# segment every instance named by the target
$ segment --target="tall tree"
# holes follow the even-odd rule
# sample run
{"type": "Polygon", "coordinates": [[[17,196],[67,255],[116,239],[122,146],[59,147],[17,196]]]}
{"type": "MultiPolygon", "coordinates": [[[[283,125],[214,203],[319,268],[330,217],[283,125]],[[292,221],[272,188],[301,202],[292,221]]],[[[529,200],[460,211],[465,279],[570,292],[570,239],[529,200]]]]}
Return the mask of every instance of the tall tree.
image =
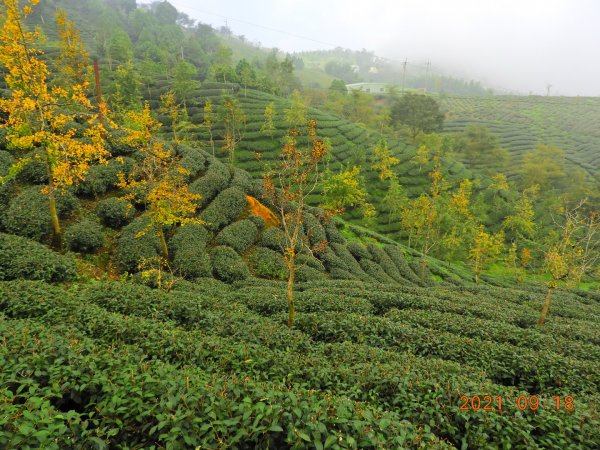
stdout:
{"type": "Polygon", "coordinates": [[[185,181],[190,172],[181,166],[174,152],[167,148],[164,142],[157,140],[156,135],[162,124],[152,117],[149,106],[147,102],[141,112],[134,111],[128,112],[128,122],[132,125],[126,129],[128,134],[122,139],[125,143],[138,149],[142,157],[141,161],[128,176],[120,174],[119,186],[128,190],[127,199],[145,204],[150,220],[149,227],[141,231],[137,236],[142,236],[153,228],[160,240],[162,255],[166,261],[170,257],[165,232],[177,225],[183,225],[202,222],[194,217],[201,196],[190,192],[185,181]]]}
{"type": "Polygon", "coordinates": [[[60,53],[57,63],[60,84],[67,85],[84,85],[87,80],[89,65],[89,55],[85,48],[84,44],[80,38],[79,32],[71,21],[68,20],[64,10],[59,10],[56,14],[57,25],[59,37],[60,53]]]}
{"type": "Polygon", "coordinates": [[[597,265],[600,260],[600,216],[597,212],[585,213],[583,208],[585,200],[572,209],[565,208],[563,216],[559,221],[555,221],[555,225],[558,229],[558,233],[550,247],[545,253],[545,260],[544,267],[551,277],[544,302],[540,314],[538,325],[543,327],[549,310],[553,291],[563,282],[570,284],[577,284],[586,274],[598,269],[597,265]]]}
{"type": "Polygon", "coordinates": [[[179,60],[174,69],[174,90],[179,100],[183,105],[184,110],[187,110],[187,101],[192,92],[200,87],[200,82],[195,78],[197,75],[197,70],[195,66],[184,60],[179,60]]]}
{"type": "Polygon", "coordinates": [[[564,150],[554,146],[539,144],[534,151],[529,152],[524,155],[521,167],[521,175],[524,188],[528,188],[538,184],[543,192],[554,188],[562,182],[565,176],[565,155],[564,150]]]}
{"type": "Polygon", "coordinates": [[[443,125],[444,115],[440,111],[440,107],[436,100],[429,96],[420,94],[406,93],[392,103],[391,114],[392,123],[396,125],[403,125],[407,127],[413,140],[421,133],[429,133],[441,130],[443,125]]]}
{"type": "Polygon", "coordinates": [[[349,207],[358,207],[362,209],[363,217],[369,215],[373,208],[367,201],[367,192],[360,177],[360,168],[354,165],[353,167],[344,169],[337,173],[333,173],[328,170],[324,174],[322,182],[323,188],[323,200],[322,207],[331,212],[338,214],[343,212],[349,207]]]}
{"type": "Polygon", "coordinates": [[[295,319],[294,288],[297,268],[297,257],[299,249],[313,252],[309,240],[303,232],[303,223],[307,197],[313,193],[319,181],[320,164],[326,153],[326,146],[322,140],[317,138],[317,123],[313,120],[309,120],[307,129],[306,146],[298,143],[299,132],[295,129],[291,130],[286,137],[278,164],[275,168],[265,174],[264,179],[265,196],[274,204],[284,235],[283,252],[288,274],[287,287],[288,317],[288,327],[292,327],[295,319]]]}
{"type": "Polygon", "coordinates": [[[383,181],[384,180],[393,178],[395,176],[392,170],[392,168],[400,163],[400,160],[392,155],[386,140],[382,137],[372,150],[373,154],[373,162],[372,168],[379,173],[379,179],[383,181]]]}
{"type": "Polygon", "coordinates": [[[491,234],[486,231],[483,225],[479,225],[478,229],[474,237],[469,250],[469,259],[474,271],[476,284],[479,284],[481,271],[486,268],[486,266],[495,260],[502,252],[504,241],[504,235],[503,230],[496,234],[491,234]]]}
{"type": "Polygon", "coordinates": [[[242,141],[246,122],[246,117],[238,101],[231,97],[224,97],[221,109],[220,116],[224,126],[224,148],[229,156],[229,161],[232,166],[235,164],[235,154],[238,143],[242,141]]]}
{"type": "Polygon", "coordinates": [[[211,100],[206,100],[203,109],[203,120],[202,127],[207,129],[209,136],[209,140],[211,147],[213,156],[215,156],[215,148],[213,136],[212,131],[214,124],[215,117],[214,116],[213,104],[211,100]]]}
{"type": "Polygon", "coordinates": [[[307,108],[298,90],[294,90],[291,97],[291,102],[290,107],[284,110],[284,115],[286,124],[291,128],[297,128],[304,125],[306,121],[307,108]]]}
{"type": "MultiPolygon", "coordinates": [[[[6,139],[14,148],[24,151],[40,148],[48,175],[48,182],[43,191],[48,196],[55,245],[60,242],[61,230],[56,204],[56,192],[81,182],[85,177],[92,163],[97,161],[104,162],[110,155],[104,145],[104,128],[86,95],[88,85],[86,81],[79,83],[50,87],[47,79],[48,71],[46,63],[42,58],[43,52],[35,47],[40,38],[38,31],[26,30],[25,21],[39,0],[28,0],[20,10],[18,0],[3,0],[5,19],[0,30],[0,61],[8,71],[5,80],[10,90],[10,97],[0,99],[0,108],[7,116],[0,126],[7,131],[6,139]],[[77,118],[86,118],[85,139],[77,139],[75,128],[70,125],[77,118]]],[[[62,43],[60,60],[66,61],[71,57],[64,54],[67,49],[83,49],[76,41],[76,34],[62,34],[62,39],[70,38],[74,47],[62,43]]],[[[29,158],[24,156],[17,159],[11,174],[16,174],[25,164],[29,158]]],[[[68,28],[72,26],[64,19],[63,25],[68,28]]]]}
{"type": "Polygon", "coordinates": [[[272,138],[276,129],[274,125],[275,106],[274,102],[270,102],[265,106],[264,115],[264,120],[260,130],[263,134],[264,133],[272,138]]]}

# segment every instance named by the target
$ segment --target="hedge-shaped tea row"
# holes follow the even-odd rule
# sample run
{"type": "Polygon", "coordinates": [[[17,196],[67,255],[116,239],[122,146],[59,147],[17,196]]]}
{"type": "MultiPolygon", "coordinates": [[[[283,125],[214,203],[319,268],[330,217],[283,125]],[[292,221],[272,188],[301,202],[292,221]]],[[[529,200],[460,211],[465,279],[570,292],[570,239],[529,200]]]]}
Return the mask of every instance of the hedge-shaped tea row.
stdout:
{"type": "Polygon", "coordinates": [[[325,398],[298,385],[291,386],[209,374],[197,368],[178,368],[155,360],[139,365],[140,355],[134,352],[109,350],[85,338],[66,337],[60,330],[48,329],[34,323],[1,320],[0,328],[5,339],[0,351],[3,373],[28,373],[30,377],[19,377],[11,380],[9,389],[3,389],[5,417],[0,438],[0,445],[15,448],[72,448],[93,445],[103,447],[116,446],[185,448],[189,447],[256,446],[306,448],[365,448],[434,446],[440,448],[446,447],[431,432],[424,433],[395,413],[334,396],[325,398]]]}
{"type": "Polygon", "coordinates": [[[311,314],[299,314],[296,320],[297,327],[312,338],[321,342],[342,342],[347,340],[402,352],[411,352],[421,356],[442,358],[471,366],[482,367],[494,382],[507,386],[514,386],[527,390],[549,394],[553,392],[597,392],[600,385],[600,364],[596,361],[586,361],[560,355],[550,350],[542,351],[535,351],[503,343],[463,337],[440,331],[433,333],[429,330],[384,318],[364,316],[349,314],[342,316],[332,313],[311,314]]]}
{"type": "Polygon", "coordinates": [[[541,333],[537,328],[523,329],[507,323],[471,318],[465,321],[461,315],[450,313],[445,313],[433,310],[414,310],[408,309],[400,310],[392,309],[385,316],[395,321],[421,326],[434,330],[440,330],[460,336],[510,344],[519,347],[543,351],[548,350],[580,359],[596,361],[600,361],[600,346],[572,340],[559,336],[553,336],[546,333],[541,333]]]}
{"type": "MultiPolygon", "coordinates": [[[[570,415],[562,417],[555,413],[544,411],[537,415],[516,413],[513,408],[509,414],[488,416],[472,412],[458,411],[456,392],[468,393],[497,392],[501,395],[517,397],[518,393],[493,385],[480,384],[476,370],[466,371],[452,364],[418,359],[408,356],[398,359],[389,353],[347,344],[314,347],[315,357],[304,352],[278,353],[266,357],[267,350],[246,343],[244,336],[234,329],[230,330],[241,338],[242,347],[235,350],[235,343],[221,339],[205,338],[202,334],[177,331],[166,323],[153,324],[143,319],[133,321],[121,316],[103,313],[97,307],[69,316],[63,311],[54,311],[50,308],[49,322],[64,320],[97,338],[112,342],[136,343],[145,353],[185,364],[195,364],[207,369],[216,364],[223,369],[262,374],[269,379],[300,379],[310,387],[321,389],[335,386],[335,390],[368,399],[375,395],[402,412],[403,417],[414,417],[417,423],[430,423],[433,428],[457,443],[463,440],[476,447],[487,441],[521,443],[524,447],[532,445],[536,438],[529,433],[538,426],[548,431],[547,437],[550,447],[557,447],[567,439],[585,449],[584,442],[595,429],[593,425],[588,428],[584,404],[577,410],[581,417],[570,415]],[[579,428],[584,431],[576,435],[572,426],[575,420],[584,422],[579,428]],[[335,364],[327,364],[323,357],[331,359],[335,364]],[[447,409],[442,414],[441,405],[447,409]]],[[[273,335],[273,344],[283,348],[293,342],[292,335],[285,340],[273,335]]],[[[21,307],[31,310],[33,303],[30,297],[22,302],[21,307]]],[[[113,304],[118,305],[118,299],[114,299],[113,304]]],[[[65,302],[63,294],[59,301],[65,302]]],[[[12,307],[11,315],[17,311],[12,307]]],[[[156,302],[154,297],[148,303],[156,302]]]]}

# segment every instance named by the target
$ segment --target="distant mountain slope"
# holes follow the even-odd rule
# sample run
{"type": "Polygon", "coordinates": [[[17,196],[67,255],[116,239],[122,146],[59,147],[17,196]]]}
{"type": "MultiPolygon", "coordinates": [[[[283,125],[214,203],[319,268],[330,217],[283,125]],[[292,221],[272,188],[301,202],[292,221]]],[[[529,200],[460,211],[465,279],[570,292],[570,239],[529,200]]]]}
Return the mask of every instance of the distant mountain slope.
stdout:
{"type": "Polygon", "coordinates": [[[572,163],[580,167],[596,178],[600,179],[600,98],[582,97],[499,96],[498,96],[482,97],[448,96],[439,99],[447,114],[445,131],[461,131],[470,123],[483,124],[500,137],[502,143],[513,155],[513,174],[523,154],[534,149],[538,143],[558,146],[565,150],[567,159],[572,163]]]}

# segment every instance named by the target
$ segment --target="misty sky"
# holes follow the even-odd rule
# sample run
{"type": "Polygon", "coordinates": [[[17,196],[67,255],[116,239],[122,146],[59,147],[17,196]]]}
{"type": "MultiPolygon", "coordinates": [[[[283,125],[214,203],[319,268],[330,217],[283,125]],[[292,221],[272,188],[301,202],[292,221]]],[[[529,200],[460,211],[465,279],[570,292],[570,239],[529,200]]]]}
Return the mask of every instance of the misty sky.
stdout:
{"type": "Polygon", "coordinates": [[[480,80],[486,85],[527,93],[545,94],[547,85],[552,84],[551,94],[600,96],[600,0],[592,0],[319,0],[170,0],[171,4],[199,21],[218,27],[227,23],[235,35],[244,35],[249,41],[291,52],[304,50],[329,49],[338,46],[358,50],[365,48],[383,57],[420,64],[430,59],[432,64],[449,74],[480,80]],[[266,29],[259,26],[280,30],[311,39],[304,39],[266,29]]]}

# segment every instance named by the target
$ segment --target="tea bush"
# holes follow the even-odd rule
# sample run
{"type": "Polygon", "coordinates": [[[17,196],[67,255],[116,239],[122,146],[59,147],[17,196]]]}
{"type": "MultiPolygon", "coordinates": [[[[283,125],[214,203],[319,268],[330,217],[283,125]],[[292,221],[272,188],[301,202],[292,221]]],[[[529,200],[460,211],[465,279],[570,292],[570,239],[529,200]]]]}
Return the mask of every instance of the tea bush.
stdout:
{"type": "Polygon", "coordinates": [[[274,279],[285,279],[287,276],[287,270],[282,256],[280,253],[265,247],[257,247],[254,252],[250,256],[249,263],[253,270],[255,276],[263,278],[274,279]]]}
{"type": "Polygon", "coordinates": [[[72,258],[56,253],[39,243],[19,236],[0,233],[0,280],[14,280],[18,279],[41,280],[52,282],[69,281],[76,278],[76,267],[72,258]]]}
{"type": "Polygon", "coordinates": [[[239,255],[232,248],[224,246],[217,246],[211,250],[210,256],[211,258],[213,270],[213,275],[218,279],[228,283],[231,283],[238,280],[242,280],[246,278],[250,275],[248,267],[239,255]]]}
{"type": "Polygon", "coordinates": [[[200,218],[206,222],[206,227],[212,231],[217,231],[230,224],[243,212],[247,205],[247,201],[244,193],[237,188],[232,187],[224,190],[201,212],[200,218]]]}
{"type": "Polygon", "coordinates": [[[217,195],[228,187],[231,176],[228,167],[219,161],[214,159],[211,159],[207,170],[205,174],[190,184],[189,189],[192,193],[201,195],[200,206],[205,206],[211,202],[217,195]]]}
{"type": "Polygon", "coordinates": [[[122,164],[115,158],[109,160],[107,164],[102,164],[92,165],[87,173],[83,182],[76,187],[76,193],[89,196],[97,196],[102,195],[114,188],[118,181],[118,173],[129,174],[135,162],[130,158],[125,158],[122,164]]]}
{"type": "MultiPolygon", "coordinates": [[[[42,241],[50,235],[52,230],[49,201],[48,197],[41,192],[42,186],[31,186],[22,191],[16,198],[13,198],[5,213],[0,216],[4,229],[9,233],[27,237],[38,241],[42,241]]],[[[75,209],[79,203],[76,197],[68,191],[60,192],[56,192],[57,211],[60,217],[64,217],[75,209]]]]}
{"type": "Polygon", "coordinates": [[[216,237],[217,244],[231,247],[240,254],[247,250],[256,241],[258,234],[258,229],[252,220],[242,220],[233,223],[225,227],[216,237]]]}
{"type": "Polygon", "coordinates": [[[77,223],[68,227],[65,233],[65,240],[69,248],[73,251],[83,253],[94,253],[105,245],[105,238],[100,225],[89,219],[85,219],[77,223]]]}
{"type": "Polygon", "coordinates": [[[155,232],[150,225],[150,219],[146,216],[140,216],[134,220],[128,225],[121,230],[116,242],[115,255],[115,259],[121,270],[133,273],[137,272],[139,264],[145,259],[154,258],[160,256],[160,242],[155,232]],[[138,237],[141,232],[145,233],[138,237]]]}
{"type": "Polygon", "coordinates": [[[177,151],[181,158],[180,163],[181,166],[189,171],[189,178],[193,179],[205,171],[207,162],[207,156],[201,149],[190,147],[183,145],[179,145],[177,151]]]}
{"type": "Polygon", "coordinates": [[[211,276],[212,272],[211,260],[206,247],[207,242],[209,238],[209,232],[202,225],[194,224],[190,224],[178,228],[175,234],[169,241],[170,250],[172,259],[172,265],[176,272],[185,278],[191,279],[199,277],[204,277],[211,276]]]}
{"type": "Polygon", "coordinates": [[[98,202],[96,209],[96,213],[104,225],[111,228],[120,228],[129,223],[135,214],[135,210],[129,202],[123,199],[115,197],[111,197],[98,202]]]}

